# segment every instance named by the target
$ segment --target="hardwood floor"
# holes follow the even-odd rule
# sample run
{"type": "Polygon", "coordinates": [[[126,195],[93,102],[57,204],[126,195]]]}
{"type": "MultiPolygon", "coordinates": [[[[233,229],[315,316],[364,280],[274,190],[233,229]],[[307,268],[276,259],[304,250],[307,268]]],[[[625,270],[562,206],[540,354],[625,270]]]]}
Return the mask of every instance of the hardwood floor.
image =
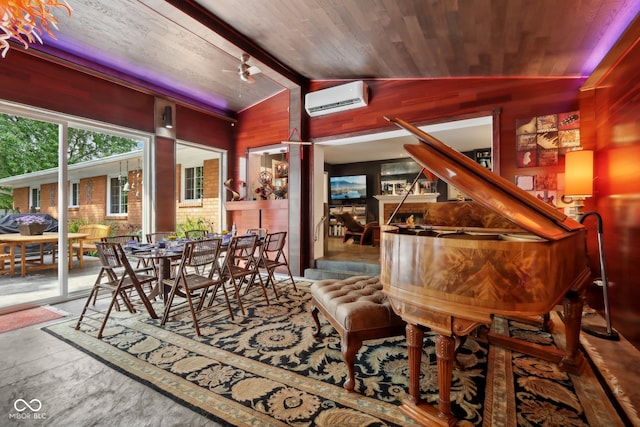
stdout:
{"type": "Polygon", "coordinates": [[[328,260],[353,261],[357,261],[365,263],[379,263],[380,250],[380,246],[362,245],[357,244],[350,241],[344,244],[342,237],[333,237],[328,239],[327,250],[323,259],[328,260]]]}

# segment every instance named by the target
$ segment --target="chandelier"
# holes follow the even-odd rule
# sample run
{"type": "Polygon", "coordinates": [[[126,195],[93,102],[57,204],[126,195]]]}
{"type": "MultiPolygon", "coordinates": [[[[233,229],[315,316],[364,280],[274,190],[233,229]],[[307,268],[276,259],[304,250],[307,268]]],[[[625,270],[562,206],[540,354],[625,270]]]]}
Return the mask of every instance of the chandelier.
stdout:
{"type": "Polygon", "coordinates": [[[23,44],[25,49],[29,47],[29,43],[33,43],[37,41],[42,45],[41,33],[45,32],[52,37],[57,38],[51,31],[51,26],[57,29],[57,20],[51,12],[53,8],[61,7],[65,9],[70,17],[71,9],[65,0],[60,1],[56,0],[0,0],[0,49],[2,49],[1,55],[4,58],[10,46],[9,40],[13,39],[23,44]]]}

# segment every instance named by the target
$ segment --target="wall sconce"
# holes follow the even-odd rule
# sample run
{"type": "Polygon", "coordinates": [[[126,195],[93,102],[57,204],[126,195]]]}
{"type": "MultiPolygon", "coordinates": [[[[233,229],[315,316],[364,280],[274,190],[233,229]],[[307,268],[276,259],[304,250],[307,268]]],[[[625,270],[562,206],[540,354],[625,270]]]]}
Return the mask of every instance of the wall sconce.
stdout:
{"type": "Polygon", "coordinates": [[[575,151],[567,152],[565,156],[565,194],[561,199],[566,203],[573,202],[574,204],[571,210],[571,216],[579,222],[584,214],[584,201],[587,197],[591,197],[593,192],[593,151],[589,150],[575,151]]]}
{"type": "Polygon", "coordinates": [[[165,128],[169,129],[173,128],[172,111],[172,109],[170,105],[168,105],[164,107],[164,112],[162,116],[163,124],[165,128]]]}

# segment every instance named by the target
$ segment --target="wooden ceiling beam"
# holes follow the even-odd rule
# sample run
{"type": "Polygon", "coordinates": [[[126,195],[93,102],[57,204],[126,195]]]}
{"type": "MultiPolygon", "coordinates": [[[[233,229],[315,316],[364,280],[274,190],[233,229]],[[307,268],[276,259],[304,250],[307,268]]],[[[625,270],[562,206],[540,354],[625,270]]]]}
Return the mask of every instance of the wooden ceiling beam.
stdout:
{"type": "Polygon", "coordinates": [[[309,86],[309,80],[290,67],[283,63],[271,54],[263,49],[252,40],[244,35],[193,0],[165,0],[165,1],[211,30],[252,57],[299,86],[305,88],[309,86]]]}

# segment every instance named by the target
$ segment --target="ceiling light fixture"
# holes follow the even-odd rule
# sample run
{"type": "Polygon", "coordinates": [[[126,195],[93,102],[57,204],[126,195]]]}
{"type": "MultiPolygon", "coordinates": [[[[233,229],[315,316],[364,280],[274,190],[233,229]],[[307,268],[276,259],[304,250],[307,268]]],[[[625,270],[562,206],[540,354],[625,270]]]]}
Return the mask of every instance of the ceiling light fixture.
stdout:
{"type": "Polygon", "coordinates": [[[71,8],[64,0],[61,2],[57,0],[20,0],[18,1],[2,1],[0,7],[0,49],[2,49],[1,55],[4,58],[10,47],[9,40],[13,39],[21,43],[27,49],[30,43],[38,42],[42,45],[41,33],[45,32],[50,36],[56,39],[50,28],[52,26],[56,29],[58,20],[51,12],[52,8],[61,7],[65,9],[70,17],[71,15],[71,8]]]}
{"type": "Polygon", "coordinates": [[[297,129],[298,128],[294,128],[290,135],[288,140],[284,140],[280,142],[283,144],[296,145],[312,145],[312,142],[308,141],[302,141],[299,133],[297,129]],[[293,140],[293,138],[296,134],[298,139],[297,141],[293,140]]]}

